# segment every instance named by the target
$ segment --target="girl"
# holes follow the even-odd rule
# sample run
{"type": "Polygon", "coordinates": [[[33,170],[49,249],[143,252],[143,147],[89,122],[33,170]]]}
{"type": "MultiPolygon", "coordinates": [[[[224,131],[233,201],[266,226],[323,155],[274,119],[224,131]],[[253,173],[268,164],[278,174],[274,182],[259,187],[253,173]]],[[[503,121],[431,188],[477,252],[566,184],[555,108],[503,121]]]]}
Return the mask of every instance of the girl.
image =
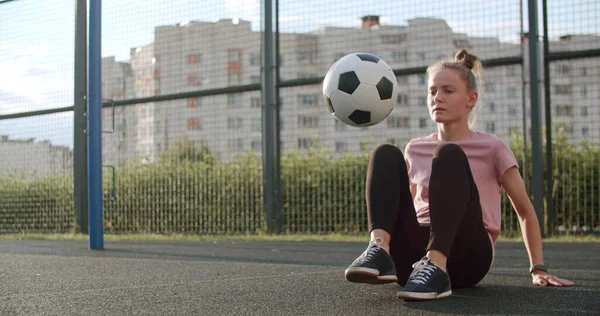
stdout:
{"type": "Polygon", "coordinates": [[[461,49],[452,61],[441,61],[428,67],[428,108],[431,119],[439,125],[437,133],[411,140],[406,147],[404,156],[396,146],[382,145],[375,149],[370,159],[367,178],[366,195],[370,235],[371,239],[368,248],[344,272],[349,282],[376,284],[395,282],[404,285],[397,293],[397,298],[424,300],[442,298],[452,295],[451,288],[470,287],[478,283],[488,272],[493,261],[495,244],[501,228],[501,187],[505,190],[519,218],[525,244],[528,252],[533,283],[538,285],[571,286],[575,283],[547,273],[542,252],[542,240],[536,215],[523,183],[514,154],[504,142],[495,136],[473,131],[471,127],[474,120],[474,108],[478,98],[477,81],[483,67],[478,57],[461,49]]]}

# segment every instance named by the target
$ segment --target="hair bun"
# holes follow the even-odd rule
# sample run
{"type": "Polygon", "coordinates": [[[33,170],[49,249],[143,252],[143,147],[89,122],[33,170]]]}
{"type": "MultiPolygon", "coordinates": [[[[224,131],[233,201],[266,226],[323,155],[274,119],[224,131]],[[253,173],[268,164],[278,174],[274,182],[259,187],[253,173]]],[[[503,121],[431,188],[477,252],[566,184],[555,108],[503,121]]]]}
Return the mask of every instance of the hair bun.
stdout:
{"type": "Polygon", "coordinates": [[[467,50],[463,49],[462,48],[455,56],[455,61],[458,62],[462,63],[469,69],[473,69],[473,68],[475,64],[479,59],[477,56],[470,54],[467,50]]]}

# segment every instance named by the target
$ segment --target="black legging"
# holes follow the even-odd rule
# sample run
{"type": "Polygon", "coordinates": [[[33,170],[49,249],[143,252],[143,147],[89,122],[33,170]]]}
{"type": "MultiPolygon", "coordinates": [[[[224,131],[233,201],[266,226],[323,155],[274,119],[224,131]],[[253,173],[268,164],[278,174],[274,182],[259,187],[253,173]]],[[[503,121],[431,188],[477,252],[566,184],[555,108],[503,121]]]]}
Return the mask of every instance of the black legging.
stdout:
{"type": "Polygon", "coordinates": [[[373,153],[370,160],[367,178],[366,195],[369,225],[369,229],[383,229],[391,235],[390,252],[396,266],[398,281],[401,285],[405,284],[412,270],[412,264],[422,258],[428,250],[437,250],[448,256],[447,268],[453,287],[469,287],[478,283],[488,273],[492,260],[492,246],[483,222],[479,194],[470,169],[467,157],[464,152],[458,145],[449,143],[437,146],[433,156],[429,187],[430,227],[423,227],[418,223],[410,189],[406,165],[402,152],[397,147],[390,145],[380,145],[373,153]]]}

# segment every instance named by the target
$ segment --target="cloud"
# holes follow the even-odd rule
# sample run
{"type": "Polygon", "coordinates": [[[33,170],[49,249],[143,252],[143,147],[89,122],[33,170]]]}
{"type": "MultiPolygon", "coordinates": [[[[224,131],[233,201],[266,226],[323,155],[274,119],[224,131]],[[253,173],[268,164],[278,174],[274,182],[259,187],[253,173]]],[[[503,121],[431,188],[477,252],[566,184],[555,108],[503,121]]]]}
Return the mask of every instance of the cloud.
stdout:
{"type": "Polygon", "coordinates": [[[232,14],[232,18],[241,18],[246,19],[250,17],[256,18],[260,18],[260,2],[256,1],[234,0],[225,0],[224,5],[228,13],[232,14]]]}
{"type": "Polygon", "coordinates": [[[230,0],[225,0],[223,4],[230,18],[237,19],[241,19],[246,20],[251,22],[253,31],[259,30],[261,26],[261,14],[260,1],[230,0]]]}
{"type": "Polygon", "coordinates": [[[25,108],[32,102],[27,96],[8,91],[3,91],[5,90],[0,89],[0,115],[21,112],[23,108],[25,108]]]}
{"type": "Polygon", "coordinates": [[[72,63],[71,60],[64,61],[65,57],[55,53],[55,48],[46,40],[41,40],[36,45],[22,46],[12,43],[3,43],[0,47],[0,69],[2,69],[2,76],[0,76],[0,113],[4,114],[65,106],[71,102],[73,85],[72,72],[72,67],[61,67],[65,63],[72,63]]]}

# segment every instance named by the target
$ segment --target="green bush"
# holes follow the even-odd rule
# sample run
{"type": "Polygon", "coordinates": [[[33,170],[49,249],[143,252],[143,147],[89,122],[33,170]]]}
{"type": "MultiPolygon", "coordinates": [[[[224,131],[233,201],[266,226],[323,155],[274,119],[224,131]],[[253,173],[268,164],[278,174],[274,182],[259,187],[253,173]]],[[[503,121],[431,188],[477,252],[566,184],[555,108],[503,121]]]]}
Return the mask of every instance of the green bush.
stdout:
{"type": "Polygon", "coordinates": [[[47,176],[31,182],[20,172],[9,176],[0,176],[0,233],[42,232],[47,233],[58,233],[73,232],[74,223],[73,180],[67,176],[47,176]]]}
{"type": "MultiPolygon", "coordinates": [[[[546,141],[544,136],[542,150],[543,161],[539,162],[542,166],[544,181],[551,181],[553,185],[552,195],[553,199],[552,207],[554,218],[552,227],[548,227],[550,233],[573,233],[590,232],[599,228],[600,224],[600,166],[600,149],[585,141],[577,145],[571,143],[568,136],[565,132],[565,125],[558,125],[553,135],[552,148],[552,179],[547,179],[546,146],[546,141]]],[[[527,188],[531,193],[532,169],[531,145],[529,141],[525,152],[521,134],[511,134],[510,146],[521,166],[526,153],[525,159],[528,163],[525,167],[525,176],[522,172],[527,188]]],[[[506,197],[503,202],[503,218],[505,227],[510,231],[518,231],[518,222],[506,197]]],[[[550,214],[546,212],[544,217],[547,219],[550,214]]],[[[546,211],[550,209],[546,207],[546,211]]]]}
{"type": "MultiPolygon", "coordinates": [[[[225,163],[212,155],[203,143],[197,146],[185,141],[161,155],[157,163],[130,163],[116,169],[115,200],[104,202],[105,231],[111,233],[242,234],[262,232],[266,230],[263,200],[262,159],[252,152],[240,155],[225,163]]],[[[283,217],[283,233],[363,233],[367,231],[367,218],[364,194],[369,154],[350,154],[337,158],[328,150],[312,149],[307,152],[287,151],[281,158],[283,217]]],[[[70,176],[50,176],[36,180],[22,180],[20,176],[0,177],[0,233],[29,232],[68,232],[74,230],[73,182],[70,176]]],[[[558,184],[554,192],[555,229],[562,226],[567,230],[586,226],[595,227],[599,225],[600,150],[589,145],[574,146],[568,143],[565,135],[559,133],[554,141],[553,181],[558,184]]],[[[508,200],[504,197],[502,216],[505,236],[518,233],[518,221],[508,200]]],[[[530,149],[523,150],[521,138],[514,134],[510,145],[521,164],[524,154],[528,155],[527,161],[531,164],[530,149]]],[[[109,197],[113,185],[110,174],[105,174],[104,183],[105,197],[109,197]]],[[[531,183],[531,166],[525,166],[525,183],[531,183]]]]}

